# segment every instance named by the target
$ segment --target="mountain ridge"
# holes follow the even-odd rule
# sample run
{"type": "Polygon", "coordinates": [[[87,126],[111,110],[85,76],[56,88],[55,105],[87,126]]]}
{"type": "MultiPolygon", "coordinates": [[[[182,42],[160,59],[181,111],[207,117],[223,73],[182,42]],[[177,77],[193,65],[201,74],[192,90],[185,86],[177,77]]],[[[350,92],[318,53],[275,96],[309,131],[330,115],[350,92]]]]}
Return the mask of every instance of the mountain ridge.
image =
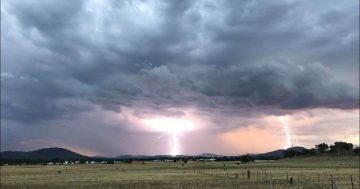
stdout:
{"type": "MultiPolygon", "coordinates": [[[[0,159],[39,159],[46,160],[59,158],[57,159],[65,159],[69,160],[78,159],[100,158],[113,159],[122,159],[157,158],[174,158],[170,155],[153,155],[155,156],[147,155],[120,155],[115,157],[97,156],[91,157],[80,154],[67,149],[56,147],[49,148],[45,148],[32,151],[26,151],[28,152],[20,151],[4,151],[0,153],[0,159]]],[[[297,147],[293,147],[286,149],[280,149],[264,153],[258,154],[249,154],[257,158],[271,158],[276,159],[284,157],[284,151],[289,150],[293,150],[297,152],[301,152],[306,148],[298,146],[297,147]]],[[[178,155],[174,157],[176,158],[199,157],[212,158],[227,157],[224,155],[220,155],[212,153],[202,153],[198,155],[178,155]]]]}
{"type": "Polygon", "coordinates": [[[44,148],[32,151],[25,151],[27,152],[21,151],[4,151],[0,153],[0,158],[3,159],[57,159],[55,158],[62,159],[70,159],[68,160],[75,159],[81,159],[90,158],[90,157],[83,155],[80,154],[67,149],[56,147],[51,147],[49,148],[44,148]]]}
{"type": "Polygon", "coordinates": [[[280,149],[264,153],[255,155],[255,157],[272,158],[276,159],[281,158],[285,157],[284,156],[284,152],[286,151],[290,151],[292,150],[296,152],[300,152],[302,153],[306,148],[299,146],[294,146],[296,147],[292,147],[285,149],[280,149]]]}

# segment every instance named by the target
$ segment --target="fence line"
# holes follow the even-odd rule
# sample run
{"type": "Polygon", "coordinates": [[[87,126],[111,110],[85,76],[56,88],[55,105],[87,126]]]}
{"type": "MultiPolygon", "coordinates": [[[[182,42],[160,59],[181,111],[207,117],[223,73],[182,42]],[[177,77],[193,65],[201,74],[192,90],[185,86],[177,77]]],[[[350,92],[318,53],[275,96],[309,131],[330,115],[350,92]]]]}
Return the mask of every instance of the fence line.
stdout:
{"type": "Polygon", "coordinates": [[[267,182],[269,188],[273,188],[275,183],[277,185],[282,185],[287,188],[299,188],[310,187],[316,189],[328,188],[335,189],[340,189],[340,185],[343,186],[349,186],[345,188],[349,188],[354,189],[354,181],[352,175],[345,177],[336,177],[332,174],[329,176],[319,176],[321,175],[313,176],[301,176],[297,175],[297,180],[295,178],[296,174],[293,175],[287,171],[283,173],[272,173],[270,174],[265,170],[262,172],[258,170],[254,171],[255,170],[236,171],[236,172],[225,170],[227,171],[215,171],[210,169],[205,171],[204,169],[196,171],[199,174],[220,178],[232,179],[237,180],[244,182],[257,182],[262,185],[267,182]],[[337,182],[341,180],[343,182],[337,182]]]}

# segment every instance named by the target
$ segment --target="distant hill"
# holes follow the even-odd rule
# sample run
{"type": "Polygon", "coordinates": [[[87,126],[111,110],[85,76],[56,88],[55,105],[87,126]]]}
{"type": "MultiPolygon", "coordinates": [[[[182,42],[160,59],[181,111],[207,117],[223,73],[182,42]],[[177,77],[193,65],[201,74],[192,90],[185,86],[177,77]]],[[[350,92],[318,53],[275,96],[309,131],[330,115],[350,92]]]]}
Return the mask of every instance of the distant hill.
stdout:
{"type": "Polygon", "coordinates": [[[290,147],[292,148],[285,149],[281,149],[265,153],[256,155],[255,157],[257,158],[264,157],[262,158],[276,159],[283,158],[284,156],[284,151],[289,150],[287,151],[292,150],[298,152],[304,152],[302,151],[306,149],[307,148],[301,147],[290,147]]]}
{"type": "MultiPolygon", "coordinates": [[[[107,157],[90,157],[82,155],[66,149],[60,148],[44,148],[46,149],[41,149],[34,151],[25,152],[19,151],[5,151],[0,153],[0,159],[4,160],[6,159],[11,160],[9,159],[16,160],[26,159],[33,160],[43,160],[58,159],[62,160],[89,159],[117,159],[121,160],[132,159],[137,159],[142,160],[146,159],[150,160],[159,159],[187,158],[223,158],[224,156],[219,155],[211,153],[202,153],[196,156],[179,155],[175,157],[168,155],[157,155],[153,156],[141,155],[126,155],[118,156],[113,158],[107,157]]],[[[255,155],[251,155],[257,159],[279,159],[284,157],[284,153],[285,149],[280,149],[274,151],[255,155]]],[[[302,147],[293,147],[285,150],[293,150],[297,152],[301,152],[306,148],[302,147]]]]}
{"type": "Polygon", "coordinates": [[[41,159],[45,160],[52,159],[57,159],[55,158],[67,160],[82,159],[89,158],[89,157],[76,153],[66,149],[60,148],[43,148],[45,149],[41,149],[34,151],[25,152],[19,151],[5,151],[0,153],[0,158],[3,159],[41,159]]]}

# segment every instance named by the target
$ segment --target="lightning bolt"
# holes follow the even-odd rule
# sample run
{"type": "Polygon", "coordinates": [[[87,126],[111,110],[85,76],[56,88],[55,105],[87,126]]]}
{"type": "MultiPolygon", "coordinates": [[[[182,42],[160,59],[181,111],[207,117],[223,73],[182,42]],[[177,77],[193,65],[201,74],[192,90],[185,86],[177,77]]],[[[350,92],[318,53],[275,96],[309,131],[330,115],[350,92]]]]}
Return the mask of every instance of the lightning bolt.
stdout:
{"type": "Polygon", "coordinates": [[[175,156],[179,154],[180,154],[180,145],[178,139],[178,133],[176,132],[172,132],[170,135],[170,140],[171,150],[170,154],[173,156],[175,156]]]}
{"type": "Polygon", "coordinates": [[[166,135],[169,137],[169,144],[170,150],[169,154],[173,156],[179,155],[181,147],[180,143],[179,138],[185,132],[193,130],[195,128],[193,122],[189,120],[178,119],[172,118],[156,118],[154,119],[142,119],[143,123],[147,125],[151,128],[156,131],[160,131],[163,133],[157,138],[159,139],[166,135]]]}
{"type": "Polygon", "coordinates": [[[286,149],[292,147],[294,143],[294,139],[293,135],[294,136],[291,132],[288,125],[282,117],[280,117],[279,120],[282,124],[286,135],[285,148],[286,149]]]}
{"type": "Polygon", "coordinates": [[[158,139],[161,139],[163,136],[168,135],[169,139],[170,152],[169,154],[173,156],[179,155],[180,153],[180,144],[178,139],[179,133],[175,131],[167,131],[169,132],[165,132],[158,137],[158,139]]]}

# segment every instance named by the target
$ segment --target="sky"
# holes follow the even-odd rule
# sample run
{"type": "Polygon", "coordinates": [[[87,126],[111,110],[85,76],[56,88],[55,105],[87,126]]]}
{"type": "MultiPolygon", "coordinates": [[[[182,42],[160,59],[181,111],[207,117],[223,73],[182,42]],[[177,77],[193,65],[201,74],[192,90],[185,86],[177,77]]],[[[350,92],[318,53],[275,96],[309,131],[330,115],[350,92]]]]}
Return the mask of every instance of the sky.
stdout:
{"type": "Polygon", "coordinates": [[[112,156],[130,154],[136,155],[213,153],[227,155],[265,152],[297,145],[312,148],[316,144],[324,142],[331,144],[338,140],[359,144],[359,1],[349,0],[278,0],[274,1],[244,0],[240,1],[204,0],[163,1],[159,0],[79,0],[75,1],[57,0],[36,1],[24,0],[1,0],[1,150],[22,150],[26,151],[49,147],[62,147],[87,155],[101,155],[112,156]]]}

